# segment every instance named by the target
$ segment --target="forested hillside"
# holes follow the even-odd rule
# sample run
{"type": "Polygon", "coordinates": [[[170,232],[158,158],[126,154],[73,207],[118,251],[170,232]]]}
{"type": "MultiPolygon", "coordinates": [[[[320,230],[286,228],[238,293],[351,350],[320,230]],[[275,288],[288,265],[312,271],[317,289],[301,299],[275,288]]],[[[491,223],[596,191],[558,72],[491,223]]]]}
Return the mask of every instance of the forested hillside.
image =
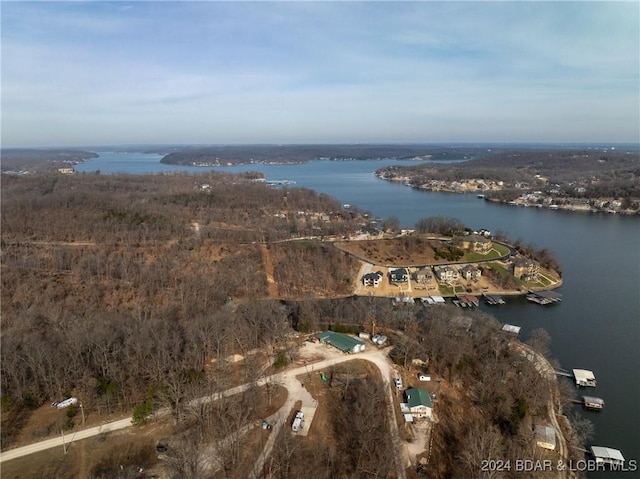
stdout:
{"type": "MultiPolygon", "coordinates": [[[[128,176],[74,175],[10,176],[2,177],[2,390],[4,405],[33,407],[71,393],[83,396],[84,405],[105,411],[130,407],[150,390],[171,381],[186,386],[189,371],[202,371],[212,359],[282,341],[289,323],[287,310],[274,301],[265,306],[259,302],[268,295],[264,253],[259,242],[296,238],[305,234],[333,234],[353,231],[361,219],[354,208],[344,215],[337,201],[304,189],[273,189],[249,176],[211,174],[199,176],[182,175],[128,176]]],[[[272,244],[270,258],[277,282],[282,282],[281,295],[349,295],[357,264],[334,248],[292,241],[272,244]]],[[[10,441],[11,427],[3,427],[4,442],[10,441]]]]}

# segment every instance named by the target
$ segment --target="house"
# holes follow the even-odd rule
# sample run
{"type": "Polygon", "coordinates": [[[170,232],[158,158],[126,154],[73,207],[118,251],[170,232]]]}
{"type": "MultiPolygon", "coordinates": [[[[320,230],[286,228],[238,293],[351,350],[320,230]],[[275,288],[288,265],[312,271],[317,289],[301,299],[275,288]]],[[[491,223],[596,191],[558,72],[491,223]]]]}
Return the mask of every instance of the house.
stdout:
{"type": "Polygon", "coordinates": [[[526,281],[533,281],[537,280],[540,269],[539,263],[529,259],[518,259],[513,264],[513,274],[515,278],[520,279],[526,281]]]}
{"type": "Polygon", "coordinates": [[[470,264],[467,264],[459,270],[460,275],[467,281],[478,281],[481,276],[481,270],[478,268],[470,264]]]}
{"type": "Polygon", "coordinates": [[[484,254],[488,253],[492,248],[492,241],[487,237],[483,235],[474,234],[470,235],[457,238],[456,242],[463,248],[477,253],[484,254]]]}
{"type": "Polygon", "coordinates": [[[448,265],[442,266],[434,266],[434,271],[437,278],[440,282],[450,282],[459,279],[459,274],[458,270],[448,265]]]}
{"type": "Polygon", "coordinates": [[[405,283],[409,281],[409,276],[406,268],[400,268],[389,271],[389,279],[391,283],[405,283]]]}
{"type": "Polygon", "coordinates": [[[326,331],[313,336],[321,343],[328,344],[340,350],[345,353],[355,353],[363,351],[365,348],[364,342],[360,339],[344,334],[331,331],[326,331]]]}
{"type": "Polygon", "coordinates": [[[416,282],[423,284],[423,283],[427,283],[433,280],[433,274],[431,269],[427,267],[425,268],[420,269],[413,273],[413,277],[416,282]]]}
{"type": "Polygon", "coordinates": [[[536,443],[538,446],[545,449],[554,450],[556,449],[556,432],[554,428],[550,426],[537,425],[535,429],[536,443]]]}
{"type": "Polygon", "coordinates": [[[418,388],[410,388],[405,391],[405,395],[407,400],[407,405],[409,410],[414,417],[432,419],[433,415],[432,414],[433,407],[430,395],[426,390],[418,388]]]}
{"type": "Polygon", "coordinates": [[[384,275],[380,270],[376,272],[370,273],[363,275],[362,280],[364,286],[369,287],[369,286],[378,287],[384,275]]]}

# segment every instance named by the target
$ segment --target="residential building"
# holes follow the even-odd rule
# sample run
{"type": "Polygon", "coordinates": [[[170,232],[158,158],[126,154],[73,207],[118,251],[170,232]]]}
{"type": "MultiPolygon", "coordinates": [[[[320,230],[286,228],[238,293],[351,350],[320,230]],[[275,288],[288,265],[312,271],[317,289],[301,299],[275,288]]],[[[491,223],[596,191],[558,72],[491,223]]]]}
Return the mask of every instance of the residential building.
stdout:
{"type": "Polygon", "coordinates": [[[540,268],[539,264],[532,260],[524,258],[517,260],[513,263],[513,274],[515,278],[524,280],[525,281],[533,281],[537,280],[540,268]]]}
{"type": "Polygon", "coordinates": [[[478,281],[481,276],[481,270],[478,268],[470,264],[467,264],[459,270],[460,275],[467,281],[478,281]]]}
{"type": "Polygon", "coordinates": [[[406,268],[400,268],[389,271],[389,279],[391,283],[403,283],[408,282],[409,278],[408,272],[406,268]]]}
{"type": "Polygon", "coordinates": [[[460,276],[458,270],[448,265],[442,266],[434,266],[434,271],[438,281],[443,282],[449,282],[453,281],[458,280],[460,276]]]}
{"type": "Polygon", "coordinates": [[[418,388],[410,388],[405,391],[408,408],[414,417],[423,418],[432,418],[433,416],[432,412],[433,408],[431,398],[428,391],[418,388]]]}
{"type": "Polygon", "coordinates": [[[425,268],[419,269],[419,270],[413,273],[413,277],[416,282],[423,284],[423,283],[427,283],[433,280],[433,274],[431,269],[427,267],[425,268]]]}
{"type": "Polygon", "coordinates": [[[362,280],[364,286],[368,287],[372,286],[374,287],[378,287],[384,275],[380,270],[376,272],[370,273],[363,275],[362,280]]]}

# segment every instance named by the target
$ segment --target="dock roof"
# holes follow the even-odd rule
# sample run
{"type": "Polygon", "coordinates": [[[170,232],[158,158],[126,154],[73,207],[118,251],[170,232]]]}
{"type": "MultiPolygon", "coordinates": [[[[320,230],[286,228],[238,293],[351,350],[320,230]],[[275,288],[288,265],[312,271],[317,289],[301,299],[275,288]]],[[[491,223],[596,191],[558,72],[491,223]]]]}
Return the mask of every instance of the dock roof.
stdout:
{"type": "Polygon", "coordinates": [[[595,380],[595,376],[593,372],[589,370],[579,369],[573,369],[573,373],[576,380],[577,381],[591,381],[595,380]]]}
{"type": "Polygon", "coordinates": [[[615,462],[624,463],[625,460],[622,454],[619,450],[606,447],[596,446],[591,446],[591,450],[593,455],[596,459],[596,461],[613,463],[615,462]]]}

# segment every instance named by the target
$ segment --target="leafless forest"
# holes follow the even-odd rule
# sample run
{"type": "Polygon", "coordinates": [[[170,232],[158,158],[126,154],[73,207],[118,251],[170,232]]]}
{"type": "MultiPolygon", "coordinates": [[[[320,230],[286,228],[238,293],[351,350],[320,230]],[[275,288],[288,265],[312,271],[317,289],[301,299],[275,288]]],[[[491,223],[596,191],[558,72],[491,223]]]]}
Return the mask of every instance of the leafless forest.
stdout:
{"type": "MultiPolygon", "coordinates": [[[[290,334],[293,328],[302,332],[329,328],[348,331],[369,330],[374,320],[381,331],[394,331],[394,361],[401,367],[409,367],[413,358],[429,358],[431,370],[447,383],[439,398],[429,467],[421,473],[431,478],[476,478],[481,459],[530,457],[533,423],[548,414],[552,388],[526,359],[514,351],[495,320],[475,310],[461,314],[458,308],[395,307],[386,299],[347,297],[357,265],[347,255],[318,240],[281,241],[294,237],[332,235],[355,231],[363,219],[355,209],[345,214],[335,200],[304,189],[274,189],[253,181],[254,175],[144,176],[52,175],[2,178],[2,447],[10,446],[34,407],[72,394],[81,397],[85,408],[95,414],[169,406],[183,436],[174,465],[175,477],[204,477],[192,461],[202,435],[225,438],[231,429],[255,419],[250,405],[269,399],[262,396],[249,397],[243,407],[220,403],[195,415],[184,407],[189,399],[228,388],[232,379],[224,359],[234,353],[246,354],[258,348],[277,362],[296,357],[290,334]],[[280,299],[268,299],[266,249],[280,299]]],[[[394,477],[393,449],[385,432],[383,383],[373,380],[354,384],[332,398],[332,440],[309,451],[286,435],[278,438],[271,466],[276,477],[344,477],[394,477]]],[[[241,440],[225,449],[223,469],[229,478],[243,469],[241,440]]],[[[258,359],[243,364],[241,382],[252,382],[261,375],[258,359]]],[[[531,339],[536,349],[545,352],[548,337],[541,333],[531,339]]],[[[94,477],[113,477],[107,463],[94,477]]]]}

